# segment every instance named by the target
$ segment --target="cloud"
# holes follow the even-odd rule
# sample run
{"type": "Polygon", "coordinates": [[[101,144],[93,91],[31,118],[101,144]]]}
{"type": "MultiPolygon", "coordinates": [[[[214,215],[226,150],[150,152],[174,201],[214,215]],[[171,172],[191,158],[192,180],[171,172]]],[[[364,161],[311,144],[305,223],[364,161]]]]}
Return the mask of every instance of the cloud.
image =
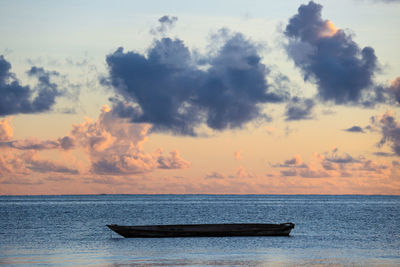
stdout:
{"type": "Polygon", "coordinates": [[[272,164],[271,165],[272,167],[277,168],[283,168],[280,170],[281,176],[288,177],[292,177],[297,176],[305,178],[318,178],[329,177],[330,175],[325,171],[321,168],[316,167],[313,163],[308,164],[304,163],[300,155],[296,155],[290,159],[284,161],[284,163],[272,164]]]}
{"type": "Polygon", "coordinates": [[[73,175],[85,174],[98,175],[120,175],[141,174],[159,169],[180,169],[189,168],[191,163],[183,158],[176,149],[171,151],[168,155],[164,155],[161,148],[153,153],[147,153],[143,151],[142,144],[147,141],[150,124],[135,124],[126,119],[118,117],[108,106],[104,106],[98,119],[94,121],[88,118],[82,123],[73,125],[69,134],[54,140],[38,140],[34,138],[29,138],[21,140],[12,140],[12,129],[7,118],[0,121],[0,149],[2,149],[0,156],[0,176],[4,175],[8,176],[14,174],[22,176],[27,175],[49,173],[59,173],[73,175]],[[61,151],[81,150],[87,157],[87,161],[76,161],[73,154],[62,152],[63,161],[73,163],[75,167],[71,167],[62,162],[52,159],[40,158],[40,152],[53,149],[61,151]]]}
{"type": "Polygon", "coordinates": [[[291,166],[296,165],[300,165],[304,162],[303,161],[300,155],[295,155],[294,157],[290,159],[285,161],[284,164],[284,165],[291,166]]]}
{"type": "Polygon", "coordinates": [[[330,155],[326,157],[326,160],[330,162],[342,164],[346,164],[351,163],[360,162],[360,160],[354,158],[350,155],[346,153],[340,154],[334,152],[330,155]]]}
{"type": "Polygon", "coordinates": [[[396,77],[392,82],[390,86],[387,89],[391,95],[395,100],[398,103],[400,103],[400,77],[396,77]]]}
{"type": "Polygon", "coordinates": [[[227,177],[223,174],[218,172],[213,171],[215,172],[207,173],[205,176],[206,179],[224,179],[227,177]]]}
{"type": "Polygon", "coordinates": [[[224,179],[228,178],[233,179],[245,179],[245,180],[258,177],[254,173],[247,171],[246,167],[240,166],[237,168],[236,168],[233,174],[227,175],[224,174],[219,172],[211,172],[206,174],[205,177],[207,179],[224,179]]]}
{"type": "Polygon", "coordinates": [[[353,126],[347,129],[345,129],[343,130],[349,132],[364,133],[364,130],[359,126],[353,126]]]}
{"type": "Polygon", "coordinates": [[[91,164],[91,172],[98,174],[113,174],[117,175],[124,174],[134,174],[141,173],[153,170],[156,165],[156,161],[150,154],[142,152],[142,143],[147,140],[147,132],[150,126],[143,124],[130,124],[125,120],[114,116],[110,108],[104,106],[97,121],[93,121],[87,118],[84,123],[73,125],[70,136],[78,146],[83,148],[90,160],[91,164]]]}
{"type": "Polygon", "coordinates": [[[317,169],[318,170],[314,170],[312,169],[308,168],[304,170],[302,170],[299,172],[299,176],[305,178],[319,178],[330,177],[330,174],[323,170],[317,169]]]}
{"type": "Polygon", "coordinates": [[[40,141],[35,138],[27,138],[29,139],[19,140],[18,140],[10,142],[9,141],[10,147],[21,150],[42,150],[55,149],[60,147],[60,146],[59,142],[51,140],[40,141]]]}
{"type": "MultiPolygon", "coordinates": [[[[1,135],[0,136],[0,148],[5,147],[11,148],[19,150],[33,150],[37,151],[40,150],[59,149],[64,150],[68,150],[74,147],[74,141],[71,137],[67,136],[60,138],[56,140],[39,140],[32,137],[20,140],[13,140],[9,139],[13,136],[8,136],[8,139],[2,140],[1,135]]],[[[0,122],[0,133],[2,130],[2,126],[0,122]]]]}
{"type": "Polygon", "coordinates": [[[378,63],[373,48],[369,47],[360,48],[353,40],[351,35],[347,34],[342,30],[335,27],[331,21],[322,19],[321,16],[322,5],[310,1],[307,5],[301,5],[298,10],[298,13],[290,19],[284,33],[288,40],[286,51],[295,64],[303,73],[304,80],[313,82],[317,84],[318,96],[322,101],[332,101],[337,104],[362,104],[368,97],[368,105],[372,105],[374,97],[370,96],[374,94],[374,84],[373,79],[374,75],[378,69],[378,63]]]}
{"type": "Polygon", "coordinates": [[[45,159],[41,159],[37,151],[31,151],[20,153],[16,153],[10,150],[3,151],[0,157],[0,176],[5,176],[20,177],[28,175],[32,176],[32,173],[56,173],[71,174],[75,175],[80,174],[78,170],[72,167],[67,166],[62,162],[53,161],[45,159]]]}
{"type": "Polygon", "coordinates": [[[153,158],[146,155],[138,154],[140,155],[123,154],[121,155],[115,154],[110,157],[100,157],[92,161],[91,172],[96,174],[105,175],[105,174],[110,175],[135,174],[140,174],[145,172],[149,172],[155,169],[155,163],[153,158]]]}
{"type": "Polygon", "coordinates": [[[68,167],[62,164],[46,160],[29,159],[25,161],[27,165],[26,168],[27,168],[35,172],[43,173],[47,173],[51,172],[69,174],[79,174],[79,171],[76,169],[68,167]]]}
{"type": "Polygon", "coordinates": [[[168,157],[165,157],[161,155],[157,158],[158,165],[157,167],[161,169],[185,169],[190,167],[191,163],[187,161],[182,158],[177,150],[175,150],[170,152],[168,157]]]}
{"type": "Polygon", "coordinates": [[[42,141],[35,138],[30,138],[19,140],[12,140],[13,134],[13,129],[10,123],[12,118],[8,117],[0,120],[0,148],[10,148],[20,150],[34,150],[36,151],[41,150],[56,149],[60,149],[67,150],[73,147],[73,141],[70,137],[66,136],[57,140],[46,140],[42,141]]]}
{"type": "Polygon", "coordinates": [[[389,166],[382,164],[376,164],[378,163],[371,161],[373,160],[365,160],[362,164],[362,166],[358,169],[363,170],[370,172],[382,173],[383,171],[388,169],[389,167],[389,166]]]}
{"type": "Polygon", "coordinates": [[[75,146],[74,139],[72,137],[68,136],[63,136],[65,137],[59,138],[58,137],[58,141],[59,145],[62,149],[67,150],[71,149],[75,146]]]}
{"type": "Polygon", "coordinates": [[[154,29],[152,29],[151,28],[150,33],[154,35],[159,34],[164,34],[169,30],[173,28],[178,18],[174,16],[170,16],[166,15],[158,19],[158,21],[160,24],[159,26],[154,29]]]}
{"type": "Polygon", "coordinates": [[[395,165],[391,166],[385,163],[378,163],[360,156],[361,157],[356,158],[346,153],[340,153],[338,149],[336,148],[328,152],[320,153],[321,154],[315,153],[313,159],[306,163],[301,158],[299,155],[295,155],[293,158],[286,160],[282,163],[270,164],[274,168],[279,168],[281,176],[286,177],[317,178],[352,177],[367,177],[372,176],[376,177],[380,175],[386,176],[395,165]]]}
{"type": "Polygon", "coordinates": [[[50,110],[55,103],[56,97],[62,94],[58,88],[57,84],[51,82],[51,78],[60,75],[56,72],[51,72],[45,71],[43,68],[33,67],[26,73],[30,76],[38,78],[38,82],[34,88],[27,86],[22,86],[17,79],[14,73],[10,72],[11,64],[0,54],[0,116],[23,113],[36,113],[50,110]]]}
{"type": "Polygon", "coordinates": [[[132,123],[127,119],[121,118],[107,106],[103,106],[99,118],[95,121],[88,119],[84,122],[80,124],[74,125],[69,137],[74,140],[76,145],[83,148],[89,157],[91,164],[91,172],[96,174],[105,175],[139,174],[152,171],[156,169],[183,169],[190,167],[190,162],[184,160],[176,150],[169,153],[169,156],[163,156],[161,148],[152,154],[143,151],[142,144],[148,140],[148,132],[151,126],[147,124],[136,124],[132,123]]]}
{"type": "Polygon", "coordinates": [[[29,169],[26,168],[25,163],[23,159],[8,151],[1,151],[0,156],[0,177],[12,175],[12,176],[25,175],[30,173],[29,169]]]}
{"type": "Polygon", "coordinates": [[[287,97],[287,92],[276,93],[272,91],[266,77],[270,70],[261,62],[260,47],[239,33],[231,34],[222,31],[218,37],[213,38],[213,45],[218,47],[206,55],[200,56],[192,54],[181,39],[164,38],[156,40],[145,55],[131,51],[125,52],[122,47],[106,57],[110,77],[102,82],[112,87],[117,94],[117,98],[113,101],[115,110],[121,117],[130,118],[132,122],[141,123],[150,123],[153,131],[196,136],[197,132],[195,128],[203,124],[214,130],[230,129],[243,127],[246,123],[258,119],[268,119],[267,115],[263,113],[261,104],[273,102],[281,102],[287,97]],[[126,103],[121,105],[120,97],[126,103]]]}
{"type": "Polygon", "coordinates": [[[242,153],[244,151],[240,150],[238,150],[234,152],[234,156],[235,160],[241,160],[243,158],[242,153]]]}
{"type": "Polygon", "coordinates": [[[374,152],[373,154],[380,157],[392,157],[397,155],[395,153],[381,152],[374,152]]]}
{"type": "Polygon", "coordinates": [[[5,118],[1,120],[0,121],[0,143],[3,142],[5,142],[11,140],[13,134],[13,130],[10,124],[11,118],[5,118]]]}
{"type": "Polygon", "coordinates": [[[384,115],[376,116],[371,118],[372,127],[377,127],[381,131],[382,137],[378,144],[379,146],[383,146],[384,144],[388,144],[393,152],[398,156],[400,156],[400,123],[396,119],[392,111],[387,111],[384,115]]]}
{"type": "Polygon", "coordinates": [[[286,105],[286,112],[285,110],[286,121],[300,120],[311,119],[313,118],[311,114],[314,107],[315,106],[315,102],[311,99],[301,99],[297,97],[293,97],[290,102],[286,105]]]}
{"type": "Polygon", "coordinates": [[[284,163],[272,164],[270,165],[273,167],[288,168],[292,167],[301,168],[303,168],[307,166],[304,164],[302,159],[300,155],[294,155],[293,157],[289,159],[284,161],[284,163]]]}

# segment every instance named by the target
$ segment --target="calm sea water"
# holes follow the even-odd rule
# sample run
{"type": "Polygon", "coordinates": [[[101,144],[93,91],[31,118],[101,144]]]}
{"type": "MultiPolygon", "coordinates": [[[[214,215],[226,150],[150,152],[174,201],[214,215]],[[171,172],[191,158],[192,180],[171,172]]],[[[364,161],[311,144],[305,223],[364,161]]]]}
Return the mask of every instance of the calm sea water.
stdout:
{"type": "Polygon", "coordinates": [[[333,266],[400,266],[400,196],[324,196],[262,195],[107,195],[91,196],[0,196],[0,264],[12,265],[103,266],[314,266],[335,265],[333,266]],[[292,222],[296,224],[290,237],[236,237],[214,238],[177,238],[125,239],[107,229],[105,224],[120,224],[124,225],[145,224],[222,223],[247,223],[275,223],[292,222]]]}

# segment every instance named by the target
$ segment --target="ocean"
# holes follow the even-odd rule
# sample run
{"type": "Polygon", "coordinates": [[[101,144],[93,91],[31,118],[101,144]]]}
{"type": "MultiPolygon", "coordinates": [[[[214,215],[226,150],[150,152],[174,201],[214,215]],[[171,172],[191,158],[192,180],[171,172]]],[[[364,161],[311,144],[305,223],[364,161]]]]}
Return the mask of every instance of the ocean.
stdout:
{"type": "Polygon", "coordinates": [[[306,195],[65,195],[61,196],[0,196],[0,265],[24,266],[221,266],[400,266],[400,196],[306,195]],[[135,238],[125,239],[110,231],[105,224],[136,225],[159,224],[234,223],[283,223],[292,222],[296,224],[289,237],[157,238],[135,238]]]}

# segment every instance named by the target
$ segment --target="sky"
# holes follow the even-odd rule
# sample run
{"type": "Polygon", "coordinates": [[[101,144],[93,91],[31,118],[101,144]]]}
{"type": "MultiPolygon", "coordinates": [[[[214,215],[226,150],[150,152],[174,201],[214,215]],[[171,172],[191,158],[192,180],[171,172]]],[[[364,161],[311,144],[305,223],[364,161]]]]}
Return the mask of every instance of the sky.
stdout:
{"type": "Polygon", "coordinates": [[[395,0],[283,1],[240,0],[194,1],[44,1],[2,0],[0,6],[0,195],[85,194],[369,194],[400,195],[400,184],[400,1],[395,0]]]}

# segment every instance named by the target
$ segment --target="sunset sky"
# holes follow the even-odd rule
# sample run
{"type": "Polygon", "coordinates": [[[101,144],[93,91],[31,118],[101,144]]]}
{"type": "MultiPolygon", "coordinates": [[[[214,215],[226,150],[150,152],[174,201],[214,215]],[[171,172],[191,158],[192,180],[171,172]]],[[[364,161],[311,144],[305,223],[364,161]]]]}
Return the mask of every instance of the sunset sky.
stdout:
{"type": "Polygon", "coordinates": [[[290,0],[280,1],[253,0],[155,1],[48,1],[2,0],[0,6],[0,195],[51,194],[160,194],[400,194],[400,0],[347,0],[311,2],[290,0]]]}

